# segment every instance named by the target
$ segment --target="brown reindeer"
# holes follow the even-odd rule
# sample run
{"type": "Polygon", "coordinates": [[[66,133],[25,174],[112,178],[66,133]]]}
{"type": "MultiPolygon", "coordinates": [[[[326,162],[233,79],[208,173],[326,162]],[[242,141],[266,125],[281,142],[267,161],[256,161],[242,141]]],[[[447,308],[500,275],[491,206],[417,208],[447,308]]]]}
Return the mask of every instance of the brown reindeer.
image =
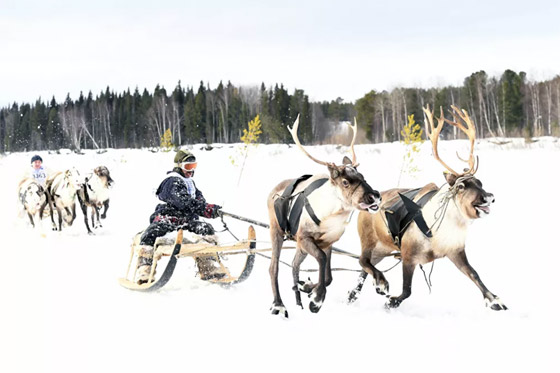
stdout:
{"type": "Polygon", "coordinates": [[[340,238],[344,231],[351,212],[356,210],[377,212],[380,202],[379,192],[372,189],[356,169],[357,165],[354,147],[357,131],[356,125],[352,126],[354,134],[351,145],[352,161],[346,156],[341,166],[315,159],[303,148],[297,136],[299,115],[290,131],[295,142],[305,155],[317,163],[326,166],[329,171],[329,175],[305,175],[298,179],[285,180],[276,186],[269,195],[267,203],[270,221],[270,232],[272,244],[272,257],[269,271],[271,278],[274,300],[271,308],[272,314],[281,314],[288,318],[288,313],[281,299],[278,284],[279,258],[284,238],[292,239],[297,242],[292,271],[297,304],[302,307],[300,291],[307,293],[311,299],[309,307],[314,314],[319,311],[325,298],[327,286],[332,282],[331,265],[331,256],[332,244],[340,238]],[[318,282],[315,284],[310,281],[304,283],[299,281],[299,267],[308,254],[312,255],[319,263],[318,282]]]}
{"type": "Polygon", "coordinates": [[[349,302],[353,302],[357,297],[368,274],[372,275],[377,293],[384,295],[389,292],[389,284],[382,273],[375,266],[384,258],[396,250],[400,251],[403,265],[403,287],[401,295],[390,297],[386,304],[387,308],[395,308],[411,295],[411,286],[414,271],[417,265],[431,262],[438,258],[447,257],[456,265],[458,269],[470,278],[482,292],[487,306],[494,310],[506,310],[507,308],[498,297],[487,289],[474,269],[469,263],[465,251],[465,243],[468,227],[471,222],[490,214],[490,206],[494,201],[494,196],[483,189],[482,184],[474,175],[479,167],[473,155],[475,136],[475,126],[465,110],[452,106],[454,121],[445,119],[441,107],[437,128],[434,124],[433,113],[428,107],[424,109],[430,128],[429,136],[432,143],[434,157],[450,172],[444,173],[447,183],[439,190],[434,183],[415,190],[393,189],[381,193],[384,202],[381,207],[382,213],[374,215],[360,212],[358,220],[358,228],[362,249],[360,264],[363,269],[358,286],[349,293],[349,302]],[[470,167],[462,173],[457,173],[440,159],[437,147],[439,135],[444,125],[444,121],[458,128],[466,134],[470,141],[470,154],[467,162],[470,167]],[[466,128],[460,121],[465,122],[466,128]]]}

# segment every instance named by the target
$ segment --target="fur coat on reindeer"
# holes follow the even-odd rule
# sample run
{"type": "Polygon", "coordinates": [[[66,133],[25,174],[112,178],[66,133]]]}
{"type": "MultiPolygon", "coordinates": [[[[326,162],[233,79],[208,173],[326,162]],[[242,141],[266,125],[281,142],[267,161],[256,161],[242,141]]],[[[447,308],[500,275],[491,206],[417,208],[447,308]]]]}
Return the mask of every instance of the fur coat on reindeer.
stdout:
{"type": "MultiPolygon", "coordinates": [[[[153,246],[157,238],[175,230],[184,229],[199,235],[211,235],[216,234],[211,224],[199,220],[199,217],[216,218],[220,216],[220,206],[215,204],[208,204],[200,190],[196,186],[192,179],[197,165],[195,156],[191,152],[184,150],[179,150],[174,159],[175,167],[167,175],[160,184],[156,192],[157,197],[164,203],[158,204],[154,212],[150,217],[150,224],[141,237],[142,250],[138,270],[139,275],[136,282],[143,283],[147,281],[152,260],[154,247],[153,246]]],[[[214,265],[211,258],[197,258],[197,263],[202,279],[208,279],[223,276],[214,265]]]]}

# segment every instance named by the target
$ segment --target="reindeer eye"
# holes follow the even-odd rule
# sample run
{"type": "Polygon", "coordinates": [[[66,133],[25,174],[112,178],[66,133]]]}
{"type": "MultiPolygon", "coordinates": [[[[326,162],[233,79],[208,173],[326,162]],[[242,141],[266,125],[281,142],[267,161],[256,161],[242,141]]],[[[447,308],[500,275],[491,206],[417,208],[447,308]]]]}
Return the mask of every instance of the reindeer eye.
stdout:
{"type": "Polygon", "coordinates": [[[459,191],[463,191],[465,189],[465,185],[463,183],[459,183],[457,186],[457,187],[459,191]]]}
{"type": "Polygon", "coordinates": [[[350,184],[346,179],[344,179],[343,178],[342,183],[345,188],[348,188],[350,184]]]}

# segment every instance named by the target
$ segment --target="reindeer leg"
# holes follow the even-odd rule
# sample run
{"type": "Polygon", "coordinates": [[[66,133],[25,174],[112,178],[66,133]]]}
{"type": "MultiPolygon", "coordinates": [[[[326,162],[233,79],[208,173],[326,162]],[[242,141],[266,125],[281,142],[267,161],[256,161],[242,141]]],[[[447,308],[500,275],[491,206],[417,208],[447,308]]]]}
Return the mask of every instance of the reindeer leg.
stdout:
{"type": "Polygon", "coordinates": [[[109,199],[105,201],[104,200],[103,206],[104,204],[104,210],[101,216],[101,219],[105,219],[106,218],[106,214],[109,207],[109,199]]]}
{"type": "Polygon", "coordinates": [[[458,269],[470,278],[480,290],[482,293],[487,305],[493,310],[506,310],[508,309],[500,300],[496,295],[489,291],[481,280],[478,274],[474,269],[469,263],[467,259],[466,254],[464,250],[459,252],[448,256],[451,261],[456,265],[458,269]]]}
{"type": "MultiPolygon", "coordinates": [[[[382,272],[378,270],[375,266],[377,264],[385,257],[383,256],[377,256],[374,249],[365,249],[360,257],[359,262],[361,266],[366,273],[365,276],[360,275],[360,280],[358,280],[363,282],[369,273],[373,278],[373,284],[377,293],[381,295],[386,295],[389,291],[389,284],[382,272]]],[[[356,296],[361,291],[361,287],[358,283],[356,296]]]]}
{"type": "MultiPolygon", "coordinates": [[[[324,273],[325,279],[325,287],[329,286],[332,282],[331,259],[332,250],[332,246],[324,250],[326,257],[326,261],[324,273]]],[[[311,293],[316,288],[318,284],[315,284],[309,280],[304,282],[302,281],[298,281],[299,286],[298,287],[299,290],[306,293],[311,293]]]]}
{"type": "Polygon", "coordinates": [[[274,298],[271,308],[272,315],[282,314],[285,318],[288,318],[288,313],[283,303],[280,295],[278,283],[279,263],[280,255],[283,242],[283,234],[278,226],[272,226],[270,231],[272,244],[272,249],[271,262],[269,268],[269,270],[274,298]]]}
{"type": "Polygon", "coordinates": [[[80,204],[80,207],[82,211],[84,217],[84,221],[89,234],[93,234],[93,233],[90,228],[89,225],[88,221],[87,206],[84,202],[80,196],[80,194],[78,194],[78,200],[80,204]]]}
{"type": "Polygon", "coordinates": [[[76,205],[77,204],[73,203],[72,208],[72,221],[71,225],[72,225],[74,220],[75,220],[76,216],[76,205]]]}
{"type": "Polygon", "coordinates": [[[300,285],[303,283],[299,281],[299,276],[300,268],[301,264],[308,255],[300,249],[296,249],[296,253],[293,260],[292,265],[292,273],[294,286],[292,289],[294,290],[296,298],[296,304],[303,308],[301,301],[300,285]]]}
{"type": "Polygon", "coordinates": [[[309,237],[304,237],[298,241],[303,249],[304,250],[315,258],[319,265],[319,276],[318,283],[314,286],[310,295],[311,299],[309,307],[311,312],[316,313],[319,311],[325,298],[326,294],[325,277],[327,265],[327,254],[315,244],[315,242],[309,237]]]}
{"type": "Polygon", "coordinates": [[[52,198],[50,197],[48,197],[48,201],[50,212],[50,216],[52,224],[52,230],[56,231],[57,229],[56,222],[55,224],[54,217],[54,202],[52,198]]]}
{"type": "Polygon", "coordinates": [[[35,228],[34,219],[33,221],[33,216],[28,212],[27,211],[28,216],[33,227],[35,228]]]}
{"type": "Polygon", "coordinates": [[[96,207],[93,205],[91,207],[91,227],[94,229],[98,227],[96,227],[95,216],[95,211],[96,207]]]}
{"type": "Polygon", "coordinates": [[[101,222],[100,221],[100,210],[101,208],[96,206],[95,208],[96,222],[96,228],[101,228],[102,226],[101,222]]]}
{"type": "Polygon", "coordinates": [[[332,250],[332,246],[329,246],[328,248],[324,250],[326,256],[325,277],[325,287],[327,287],[331,284],[333,279],[332,275],[331,264],[332,250]]]}
{"type": "Polygon", "coordinates": [[[57,207],[56,209],[58,214],[58,223],[59,231],[62,231],[62,209],[61,209],[57,207]]]}
{"type": "Polygon", "coordinates": [[[416,265],[410,258],[403,258],[403,289],[401,295],[397,297],[390,297],[388,302],[384,305],[388,308],[397,308],[402,302],[411,295],[411,287],[413,275],[416,265]]]}
{"type": "Polygon", "coordinates": [[[69,207],[65,207],[64,210],[66,215],[64,220],[65,220],[68,226],[71,226],[73,223],[73,218],[71,209],[69,207]]]}
{"type": "Polygon", "coordinates": [[[361,292],[364,283],[368,275],[367,271],[362,270],[360,274],[358,279],[358,283],[355,288],[351,290],[348,294],[348,296],[347,303],[350,304],[357,300],[358,296],[361,292]]]}

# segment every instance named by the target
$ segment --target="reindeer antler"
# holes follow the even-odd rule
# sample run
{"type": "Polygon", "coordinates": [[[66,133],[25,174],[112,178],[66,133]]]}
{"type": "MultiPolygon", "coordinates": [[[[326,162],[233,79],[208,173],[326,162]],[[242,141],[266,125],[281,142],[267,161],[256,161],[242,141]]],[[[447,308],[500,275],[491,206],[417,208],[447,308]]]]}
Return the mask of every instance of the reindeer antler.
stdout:
{"type": "Polygon", "coordinates": [[[350,147],[352,155],[352,166],[356,168],[357,166],[358,168],[359,163],[357,163],[357,158],[355,153],[354,146],[357,135],[357,122],[355,116],[354,119],[354,125],[349,124],[352,129],[353,133],[353,136],[352,141],[350,147]]]}
{"type": "Polygon", "coordinates": [[[304,149],[299,140],[297,134],[297,132],[299,124],[299,113],[291,129],[288,125],[288,129],[291,134],[294,141],[297,146],[311,159],[317,163],[326,166],[330,165],[329,164],[328,162],[321,161],[317,159],[312,156],[304,149]]]}
{"type": "Polygon", "coordinates": [[[452,169],[439,157],[437,148],[438,144],[439,135],[441,131],[446,120],[443,114],[443,110],[440,105],[440,117],[437,119],[438,123],[437,128],[434,124],[433,120],[434,112],[430,110],[429,104],[423,110],[429,123],[430,129],[428,135],[431,141],[433,149],[433,154],[436,160],[437,160],[450,172],[454,175],[459,176],[457,172],[452,169]]]}
{"type": "Polygon", "coordinates": [[[465,162],[469,164],[469,169],[462,174],[469,174],[474,175],[478,168],[478,157],[476,158],[476,162],[473,154],[474,150],[474,144],[476,136],[476,128],[474,124],[468,114],[466,110],[457,108],[456,106],[452,105],[453,112],[452,112],[455,122],[444,118],[446,122],[458,128],[465,133],[468,137],[470,141],[470,151],[468,160],[464,160],[457,154],[458,158],[465,162]],[[467,126],[466,128],[462,124],[458,122],[460,118],[467,126]]]}

